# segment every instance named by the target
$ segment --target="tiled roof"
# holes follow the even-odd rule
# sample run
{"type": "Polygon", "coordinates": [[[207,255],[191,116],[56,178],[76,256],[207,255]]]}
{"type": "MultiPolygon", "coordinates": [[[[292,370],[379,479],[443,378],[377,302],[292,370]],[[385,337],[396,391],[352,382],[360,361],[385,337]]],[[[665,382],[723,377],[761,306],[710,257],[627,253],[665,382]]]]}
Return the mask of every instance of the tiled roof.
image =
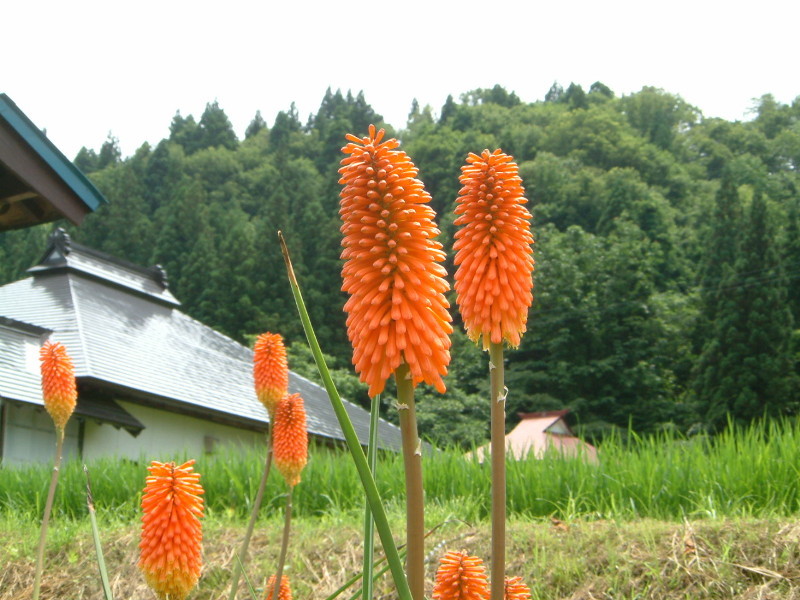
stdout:
{"type": "MultiPolygon", "coordinates": [[[[127,264],[74,243],[65,245],[54,239],[42,263],[31,269],[32,277],[0,287],[0,315],[53,330],[50,338],[65,343],[73,359],[78,377],[128,393],[144,402],[150,401],[209,418],[219,418],[252,427],[263,427],[268,421],[267,413],[255,396],[252,380],[252,351],[181,312],[175,307],[177,303],[164,285],[153,286],[160,276],[154,271],[127,264]]],[[[340,440],[343,436],[325,389],[293,373],[290,377],[290,392],[300,392],[305,402],[310,434],[340,440]]],[[[368,436],[369,414],[359,406],[345,402],[359,438],[365,444],[368,436]]],[[[400,429],[382,420],[379,430],[380,445],[385,448],[399,449],[400,429]]]]}

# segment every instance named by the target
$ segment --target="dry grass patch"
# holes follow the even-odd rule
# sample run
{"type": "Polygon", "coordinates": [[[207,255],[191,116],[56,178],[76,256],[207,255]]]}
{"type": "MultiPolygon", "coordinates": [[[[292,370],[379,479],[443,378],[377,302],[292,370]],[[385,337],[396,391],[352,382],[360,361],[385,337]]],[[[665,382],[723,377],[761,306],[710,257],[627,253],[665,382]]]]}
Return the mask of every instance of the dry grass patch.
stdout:
{"type": "MultiPolygon", "coordinates": [[[[788,519],[703,521],[678,523],[644,520],[626,522],[598,521],[514,520],[509,523],[507,557],[509,574],[522,575],[531,586],[535,598],[546,600],[722,599],[771,600],[800,600],[800,523],[788,519]]],[[[361,528],[357,514],[350,518],[298,519],[293,530],[287,573],[291,576],[295,599],[324,599],[361,568],[361,528]]],[[[88,523],[57,523],[48,550],[42,600],[102,600],[88,523]]],[[[32,591],[36,526],[26,521],[22,530],[0,523],[0,589],[0,600],[29,598],[32,591]]],[[[150,600],[154,597],[146,587],[135,563],[138,557],[138,525],[117,525],[104,527],[104,548],[115,598],[130,600],[150,600]]],[[[210,518],[205,523],[204,559],[207,566],[192,599],[217,600],[226,597],[230,571],[244,527],[210,518]]],[[[447,522],[428,539],[428,581],[432,583],[439,557],[448,549],[463,549],[489,560],[489,525],[447,522]]],[[[276,566],[282,522],[277,518],[262,522],[253,537],[248,572],[256,575],[253,582],[261,594],[266,576],[276,566]]],[[[384,576],[376,588],[376,598],[393,599],[390,579],[384,576]]],[[[238,598],[249,597],[243,585],[238,598]]]]}

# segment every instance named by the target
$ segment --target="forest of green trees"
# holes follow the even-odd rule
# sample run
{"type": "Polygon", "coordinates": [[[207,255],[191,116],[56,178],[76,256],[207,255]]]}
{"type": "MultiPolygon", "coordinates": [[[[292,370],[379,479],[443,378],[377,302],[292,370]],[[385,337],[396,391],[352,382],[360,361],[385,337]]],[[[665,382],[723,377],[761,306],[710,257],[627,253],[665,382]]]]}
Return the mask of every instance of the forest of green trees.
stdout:
{"type": "MultiPolygon", "coordinates": [[[[796,414],[800,405],[798,373],[800,302],[800,97],[788,106],[767,95],[754,102],[753,119],[740,122],[707,117],[675,95],[651,87],[621,98],[599,81],[590,87],[553,85],[543,101],[526,103],[500,86],[474,90],[435,109],[413,104],[404,130],[387,129],[416,163],[439,218],[444,248],[452,248],[454,203],[459,190],[458,175],[468,152],[499,148],[515,157],[530,201],[536,240],[535,298],[521,347],[507,353],[508,414],[510,426],[518,413],[569,407],[585,435],[600,436],[616,429],[652,432],[667,428],[688,434],[718,431],[729,423],[796,414]]],[[[285,334],[294,370],[314,375],[287,282],[275,232],[280,228],[286,236],[320,342],[331,359],[344,394],[363,404],[366,391],[352,375],[342,307],[337,174],[345,133],[366,134],[369,123],[383,123],[364,95],[327,91],[317,112],[303,122],[293,106],[275,116],[272,127],[257,113],[240,140],[221,106],[211,101],[199,119],[177,113],[171,121],[169,138],[124,158],[111,135],[98,151],[82,148],[74,160],[110,201],[78,227],[65,226],[75,240],[143,265],[158,263],[166,267],[171,288],[188,314],[242,342],[267,329],[285,334]]],[[[421,388],[419,411],[420,433],[436,444],[472,444],[488,437],[486,358],[456,327],[447,395],[421,388]]],[[[0,235],[0,283],[17,279],[40,258],[52,225],[0,235]]],[[[386,417],[394,418],[390,400],[385,400],[386,417]]]]}

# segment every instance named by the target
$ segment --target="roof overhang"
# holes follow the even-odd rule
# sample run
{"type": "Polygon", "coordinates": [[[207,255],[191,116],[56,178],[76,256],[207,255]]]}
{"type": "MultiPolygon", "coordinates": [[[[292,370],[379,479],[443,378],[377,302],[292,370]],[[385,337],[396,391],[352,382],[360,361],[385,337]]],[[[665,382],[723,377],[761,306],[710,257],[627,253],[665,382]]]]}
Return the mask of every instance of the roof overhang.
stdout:
{"type": "Polygon", "coordinates": [[[107,202],[97,189],[50,141],[5,94],[0,94],[0,231],[22,228],[66,218],[78,225],[87,214],[107,202]]]}

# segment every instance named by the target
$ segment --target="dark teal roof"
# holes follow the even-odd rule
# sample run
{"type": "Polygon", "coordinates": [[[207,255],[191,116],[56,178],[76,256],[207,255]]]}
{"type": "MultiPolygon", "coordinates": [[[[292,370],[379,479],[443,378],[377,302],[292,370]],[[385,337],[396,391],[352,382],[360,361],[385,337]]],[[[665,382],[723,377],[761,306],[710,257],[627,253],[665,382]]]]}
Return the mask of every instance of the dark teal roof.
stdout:
{"type": "Polygon", "coordinates": [[[17,106],[6,94],[0,92],[0,120],[6,123],[23,141],[64,183],[90,211],[94,211],[107,201],[101,193],[81,171],[76,167],[17,106]]]}

